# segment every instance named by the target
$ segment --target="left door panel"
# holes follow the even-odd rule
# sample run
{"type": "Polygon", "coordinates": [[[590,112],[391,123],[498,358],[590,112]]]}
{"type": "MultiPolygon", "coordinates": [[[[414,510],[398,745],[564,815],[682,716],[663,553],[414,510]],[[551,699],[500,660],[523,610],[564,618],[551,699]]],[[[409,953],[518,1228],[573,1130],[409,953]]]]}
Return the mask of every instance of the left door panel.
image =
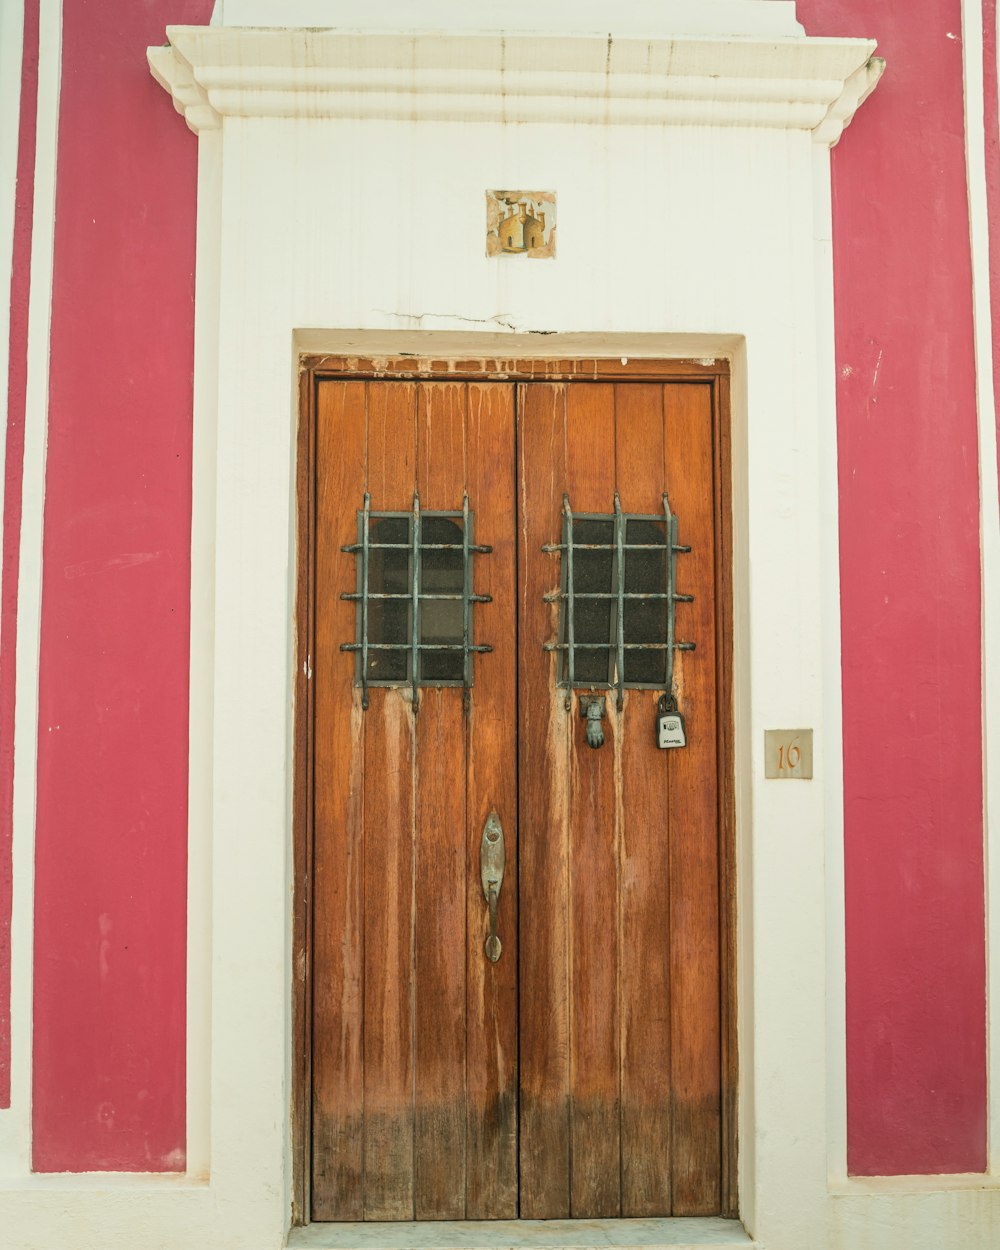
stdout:
{"type": "Polygon", "coordinates": [[[311,1216],[314,1220],[511,1219],[517,1215],[517,806],[515,773],[514,388],[504,384],[319,381],[316,394],[315,519],[312,1122],[311,1216]],[[357,570],[358,514],[367,491],[372,511],[410,514],[417,494],[421,511],[461,512],[465,495],[474,518],[474,541],[493,550],[472,557],[472,590],[491,601],[474,603],[474,642],[490,644],[492,652],[473,654],[473,687],[431,685],[419,688],[416,708],[410,684],[370,686],[365,710],[355,659],[340,646],[357,640],[357,604],[340,596],[357,590],[357,570]],[[486,959],[487,911],[480,880],[480,841],[489,812],[496,811],[503,827],[508,859],[498,921],[504,952],[496,964],[486,959]]]}

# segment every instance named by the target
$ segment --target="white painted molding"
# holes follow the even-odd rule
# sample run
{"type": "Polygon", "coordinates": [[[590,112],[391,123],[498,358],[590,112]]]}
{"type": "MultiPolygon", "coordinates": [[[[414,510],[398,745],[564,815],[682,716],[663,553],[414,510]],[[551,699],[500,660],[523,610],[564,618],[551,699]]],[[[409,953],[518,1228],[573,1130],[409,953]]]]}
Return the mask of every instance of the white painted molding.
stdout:
{"type": "Polygon", "coordinates": [[[217,128],[220,124],[220,116],[209,103],[205,91],[194,78],[190,64],[172,48],[168,46],[147,49],[147,56],[153,77],[171,94],[176,110],[184,116],[190,129],[196,133],[204,129],[217,128]]]}
{"type": "Polygon", "coordinates": [[[814,141],[834,147],[859,107],[875,89],[885,69],[885,59],[873,56],[848,78],[838,99],[832,103],[825,118],[813,131],[814,141]]]}
{"type": "Polygon", "coordinates": [[[167,28],[168,45],[147,50],[152,74],[170,94],[193,132],[220,126],[222,117],[342,118],[396,120],[741,126],[812,131],[818,142],[832,146],[877,82],[883,66],[870,39],[681,38],[645,40],[535,35],[342,33],[326,30],[175,26],[167,28]]]}

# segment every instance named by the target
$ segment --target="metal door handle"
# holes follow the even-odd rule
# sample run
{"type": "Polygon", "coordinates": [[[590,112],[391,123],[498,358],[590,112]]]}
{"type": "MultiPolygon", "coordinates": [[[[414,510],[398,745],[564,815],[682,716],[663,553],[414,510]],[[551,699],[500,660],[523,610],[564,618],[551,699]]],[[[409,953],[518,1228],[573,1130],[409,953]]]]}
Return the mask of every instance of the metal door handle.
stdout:
{"type": "Polygon", "coordinates": [[[489,912],[489,930],[485,945],[486,956],[493,964],[499,960],[502,950],[501,942],[497,933],[498,919],[498,900],[503,880],[505,864],[505,848],[503,832],[499,817],[495,811],[491,811],[486,821],[481,842],[481,881],[489,912]]]}

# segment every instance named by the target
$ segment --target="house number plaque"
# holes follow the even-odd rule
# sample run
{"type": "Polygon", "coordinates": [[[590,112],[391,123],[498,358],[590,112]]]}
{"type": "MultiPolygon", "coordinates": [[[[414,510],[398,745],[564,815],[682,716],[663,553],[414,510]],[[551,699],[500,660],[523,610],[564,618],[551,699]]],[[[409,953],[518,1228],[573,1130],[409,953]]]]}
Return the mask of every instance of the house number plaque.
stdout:
{"type": "Polygon", "coordinates": [[[813,729],[792,729],[788,730],[765,730],[765,779],[813,779],[813,729]]]}

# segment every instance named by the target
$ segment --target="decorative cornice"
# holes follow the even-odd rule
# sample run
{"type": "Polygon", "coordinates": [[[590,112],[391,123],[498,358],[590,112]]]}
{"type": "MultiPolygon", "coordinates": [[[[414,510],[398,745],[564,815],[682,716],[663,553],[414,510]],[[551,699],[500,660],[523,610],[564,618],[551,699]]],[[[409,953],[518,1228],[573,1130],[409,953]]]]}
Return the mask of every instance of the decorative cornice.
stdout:
{"type": "Polygon", "coordinates": [[[858,39],[681,38],[649,40],[533,35],[361,34],[322,30],[175,26],[167,28],[168,45],[147,50],[150,67],[194,132],[220,126],[222,117],[359,118],[398,120],[743,126],[811,131],[818,142],[832,146],[877,82],[885,63],[873,57],[874,41],[858,39]]]}
{"type": "Polygon", "coordinates": [[[823,121],[813,129],[814,141],[834,147],[853,118],[857,110],[874,90],[884,72],[886,63],[884,58],[872,56],[845,81],[841,95],[831,104],[823,121]]]}

